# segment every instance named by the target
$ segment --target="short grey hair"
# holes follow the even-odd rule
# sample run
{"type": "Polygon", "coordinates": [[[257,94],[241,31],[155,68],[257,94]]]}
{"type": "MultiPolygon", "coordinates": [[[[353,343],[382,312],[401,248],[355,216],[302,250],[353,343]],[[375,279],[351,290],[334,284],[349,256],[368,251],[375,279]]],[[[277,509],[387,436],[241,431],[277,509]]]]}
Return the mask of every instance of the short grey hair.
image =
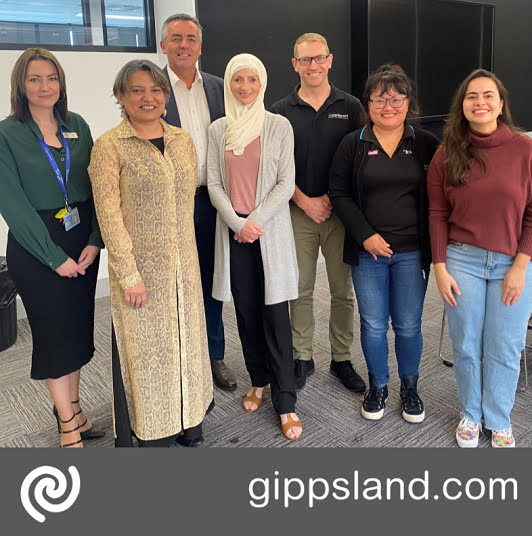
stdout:
{"type": "Polygon", "coordinates": [[[181,21],[192,22],[197,26],[198,30],[199,39],[200,45],[202,42],[202,26],[197,18],[188,14],[182,13],[174,14],[167,18],[163,24],[161,32],[161,41],[165,43],[167,36],[167,27],[170,22],[177,21],[181,21]]]}
{"type": "Polygon", "coordinates": [[[149,72],[151,75],[156,85],[160,87],[164,95],[166,100],[168,100],[170,93],[170,88],[168,80],[163,71],[151,61],[144,59],[139,59],[135,60],[132,60],[127,63],[121,68],[116,77],[113,87],[113,94],[117,99],[129,92],[130,88],[129,79],[135,73],[141,71],[149,72]]]}

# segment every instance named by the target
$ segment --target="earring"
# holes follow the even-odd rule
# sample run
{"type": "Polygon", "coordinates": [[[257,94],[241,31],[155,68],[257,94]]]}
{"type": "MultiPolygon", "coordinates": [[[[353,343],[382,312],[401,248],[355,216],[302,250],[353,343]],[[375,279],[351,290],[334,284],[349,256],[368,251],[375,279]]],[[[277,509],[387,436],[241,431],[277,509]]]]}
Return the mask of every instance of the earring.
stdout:
{"type": "Polygon", "coordinates": [[[127,119],[128,117],[127,113],[124,107],[125,106],[120,106],[121,111],[120,115],[122,119],[127,119]]]}
{"type": "Polygon", "coordinates": [[[163,117],[166,117],[167,115],[167,110],[166,107],[163,113],[163,117]]]}

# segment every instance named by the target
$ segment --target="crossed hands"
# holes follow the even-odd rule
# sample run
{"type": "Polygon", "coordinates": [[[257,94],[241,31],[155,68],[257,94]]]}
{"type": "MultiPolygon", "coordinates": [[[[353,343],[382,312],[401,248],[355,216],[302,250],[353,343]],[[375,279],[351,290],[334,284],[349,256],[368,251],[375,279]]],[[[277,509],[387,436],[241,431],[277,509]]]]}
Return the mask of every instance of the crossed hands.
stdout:
{"type": "Polygon", "coordinates": [[[265,233],[262,227],[253,221],[248,219],[244,225],[241,229],[240,234],[234,234],[234,239],[240,243],[253,243],[257,239],[265,233]]]}
{"type": "Polygon", "coordinates": [[[85,275],[86,270],[94,261],[100,251],[100,247],[88,245],[83,249],[77,262],[70,257],[54,271],[62,277],[74,278],[80,275],[85,275]]]}
{"type": "Polygon", "coordinates": [[[332,206],[328,197],[326,194],[319,197],[307,197],[304,203],[301,207],[307,216],[316,223],[321,223],[325,221],[330,217],[332,210],[332,206]]]}

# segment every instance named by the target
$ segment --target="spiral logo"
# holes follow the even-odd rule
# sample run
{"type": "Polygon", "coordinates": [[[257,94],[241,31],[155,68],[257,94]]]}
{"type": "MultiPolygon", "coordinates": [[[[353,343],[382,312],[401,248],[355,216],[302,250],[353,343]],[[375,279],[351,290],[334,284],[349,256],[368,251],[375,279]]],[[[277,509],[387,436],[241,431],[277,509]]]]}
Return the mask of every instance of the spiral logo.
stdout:
{"type": "Polygon", "coordinates": [[[62,499],[67,490],[67,478],[63,472],[56,468],[51,466],[40,466],[29,473],[25,478],[21,487],[20,494],[22,503],[27,513],[37,521],[41,523],[45,521],[45,516],[35,508],[32,502],[32,498],[42,510],[52,513],[57,513],[64,512],[74,504],[80,492],[80,478],[78,470],[72,465],[68,469],[72,482],[70,493],[62,502],[50,502],[49,499],[57,500],[62,499]],[[31,490],[34,484],[32,496],[30,496],[31,490]]]}

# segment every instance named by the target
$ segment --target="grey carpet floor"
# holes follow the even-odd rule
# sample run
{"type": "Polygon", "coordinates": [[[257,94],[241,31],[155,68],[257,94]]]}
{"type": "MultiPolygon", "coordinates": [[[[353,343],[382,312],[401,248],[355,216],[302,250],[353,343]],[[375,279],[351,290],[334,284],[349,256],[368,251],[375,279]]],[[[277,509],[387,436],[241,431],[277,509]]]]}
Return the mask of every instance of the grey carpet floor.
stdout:
{"type": "MultiPolygon", "coordinates": [[[[243,360],[232,303],[224,306],[224,319],[226,330],[226,362],[236,373],[239,388],[230,394],[215,388],[216,407],[206,418],[204,423],[205,447],[456,447],[454,436],[459,417],[454,371],[441,363],[438,352],[443,307],[437,293],[434,277],[430,278],[423,318],[424,347],[420,374],[419,389],[426,408],[426,420],[420,424],[410,424],[401,419],[399,389],[391,329],[389,334],[391,380],[389,386],[390,393],[383,420],[373,422],[365,420],[360,414],[362,396],[349,393],[329,371],[330,351],[328,339],[329,295],[324,265],[320,262],[315,295],[315,309],[316,327],[314,343],[314,356],[316,371],[309,379],[306,386],[298,395],[297,410],[305,429],[299,441],[288,441],[283,436],[268,393],[260,410],[252,414],[246,413],[241,406],[242,397],[249,388],[249,380],[243,360]]],[[[51,403],[44,382],[30,380],[31,335],[26,319],[18,322],[19,335],[16,344],[0,354],[0,447],[54,447],[60,445],[57,430],[51,411],[51,403]]],[[[113,447],[111,407],[110,322],[109,298],[97,299],[95,337],[97,350],[94,358],[83,370],[81,378],[81,398],[86,414],[108,433],[103,439],[85,443],[86,447],[113,447]]],[[[532,447],[532,384],[524,391],[524,375],[522,370],[512,415],[512,423],[518,447],[532,447]]],[[[366,369],[359,338],[359,318],[355,315],[355,339],[352,349],[352,356],[356,369],[367,379],[366,369]]],[[[444,351],[445,358],[452,359],[451,344],[446,333],[444,351]]],[[[488,447],[490,436],[485,434],[480,441],[479,447],[488,447]]],[[[532,362],[529,351],[529,369],[532,362]]]]}

